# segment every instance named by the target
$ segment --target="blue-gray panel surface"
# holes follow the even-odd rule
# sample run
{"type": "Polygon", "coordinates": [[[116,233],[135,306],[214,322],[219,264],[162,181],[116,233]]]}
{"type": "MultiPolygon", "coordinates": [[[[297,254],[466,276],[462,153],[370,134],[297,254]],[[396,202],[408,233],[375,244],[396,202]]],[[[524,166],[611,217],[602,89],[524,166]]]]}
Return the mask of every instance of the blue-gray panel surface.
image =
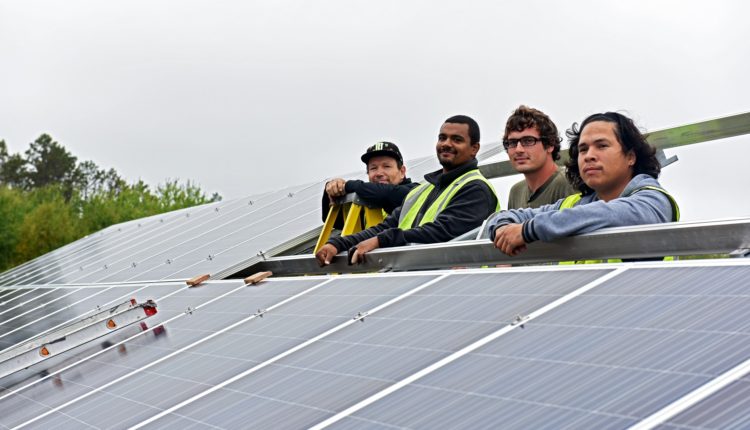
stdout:
{"type": "Polygon", "coordinates": [[[689,268],[631,269],[605,283],[498,339],[361,410],[333,427],[344,428],[371,425],[417,428],[477,427],[530,428],[622,428],[634,424],[750,357],[750,320],[746,316],[749,305],[750,266],[689,268]]]}
{"type": "MultiPolygon", "coordinates": [[[[251,315],[259,308],[266,308],[323,281],[319,279],[301,279],[282,282],[271,281],[263,283],[261,287],[243,287],[242,281],[225,281],[194,288],[185,288],[168,297],[157,300],[159,312],[154,316],[146,320],[151,330],[96,357],[63,371],[58,375],[4,397],[0,394],[0,404],[6,413],[0,414],[0,426],[12,427],[37,416],[46,411],[89,392],[94,389],[166,356],[186,346],[251,315]],[[234,293],[214,301],[202,308],[197,307],[230,291],[234,293]],[[181,317],[165,323],[169,319],[176,316],[181,317]]],[[[103,427],[113,426],[116,421],[111,421],[103,427]]],[[[99,412],[103,406],[99,405],[94,407],[99,412]]],[[[166,395],[164,391],[159,391],[157,395],[166,395]]]]}
{"type": "Polygon", "coordinates": [[[86,288],[79,291],[87,293],[84,299],[64,308],[48,306],[41,308],[42,312],[37,319],[25,318],[23,322],[18,320],[14,321],[12,329],[0,335],[0,351],[12,345],[29,339],[55,327],[75,322],[101,310],[121,303],[131,298],[135,298],[139,304],[149,299],[157,299],[180,288],[174,284],[148,286],[144,284],[134,285],[114,286],[102,288],[86,288]]]}
{"type": "Polygon", "coordinates": [[[16,293],[1,302],[0,303],[0,320],[4,320],[3,315],[9,310],[32,302],[38,300],[46,294],[49,294],[51,291],[40,288],[18,288],[16,293]]]}
{"type": "MultiPolygon", "coordinates": [[[[123,426],[135,424],[172,405],[227,379],[334,327],[350,320],[358,312],[373,308],[434,278],[434,274],[409,276],[393,276],[381,278],[363,277],[336,280],[256,319],[241,325],[209,341],[129,378],[90,397],[65,408],[58,414],[51,415],[37,424],[42,426],[56,422],[57,417],[63,415],[95,427],[102,427],[112,420],[123,426]]],[[[251,296],[232,295],[235,305],[255,311],[251,296]]]]}
{"type": "Polygon", "coordinates": [[[26,318],[36,313],[41,309],[64,306],[71,303],[67,299],[73,296],[77,296],[80,288],[59,288],[55,289],[48,289],[27,302],[20,303],[9,309],[0,313],[0,335],[16,327],[20,320],[23,321],[30,321],[37,318],[32,317],[28,320],[26,318]]]}
{"type": "Polygon", "coordinates": [[[728,385],[710,396],[667,421],[664,425],[656,427],[661,430],[672,429],[750,429],[750,378],[746,377],[728,385]]]}
{"type": "Polygon", "coordinates": [[[509,323],[519,314],[526,314],[605,274],[607,270],[570,271],[560,273],[549,272],[488,273],[454,274],[358,323],[245,378],[239,380],[157,421],[155,426],[175,426],[184,418],[205,426],[232,428],[248,426],[261,428],[268,427],[305,428],[421,369],[509,323]]]}
{"type": "MultiPolygon", "coordinates": [[[[80,304],[91,303],[95,309],[84,309],[85,314],[79,314],[73,306],[70,310],[64,309],[59,313],[48,317],[54,319],[61,315],[69,318],[60,323],[69,324],[82,319],[94,312],[98,312],[95,305],[100,304],[105,310],[107,305],[118,304],[127,299],[134,298],[140,303],[152,298],[157,302],[158,316],[147,320],[148,324],[158,325],[158,321],[163,321],[165,315],[169,310],[161,306],[161,299],[174,294],[179,294],[180,290],[188,288],[184,285],[178,285],[173,283],[152,285],[135,291],[135,285],[119,286],[111,288],[106,292],[117,292],[121,295],[123,300],[115,300],[109,303],[100,302],[94,304],[87,300],[80,304]]],[[[114,339],[125,339],[121,332],[128,333],[132,335],[142,331],[138,330],[126,330],[107,336],[76,349],[70,353],[65,353],[58,357],[46,360],[27,369],[15,373],[0,380],[0,393],[14,386],[24,385],[59,368],[62,363],[70,363],[88,355],[85,351],[98,352],[101,348],[96,346],[102,343],[115,343],[114,339]]],[[[20,333],[31,335],[17,341],[22,342],[34,336],[42,334],[43,330],[39,330],[34,333],[21,328],[20,333]]],[[[42,318],[31,326],[39,328],[48,325],[47,318],[42,318]]],[[[98,295],[91,300],[102,299],[98,295]]],[[[11,333],[16,336],[16,331],[11,333]]]]}

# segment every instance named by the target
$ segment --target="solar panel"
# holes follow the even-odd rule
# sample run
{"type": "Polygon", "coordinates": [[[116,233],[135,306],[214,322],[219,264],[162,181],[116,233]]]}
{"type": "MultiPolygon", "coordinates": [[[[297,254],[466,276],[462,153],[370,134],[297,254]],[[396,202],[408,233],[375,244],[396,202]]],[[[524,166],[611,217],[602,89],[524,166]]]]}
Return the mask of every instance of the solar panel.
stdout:
{"type": "Polygon", "coordinates": [[[570,271],[565,273],[457,274],[449,276],[429,287],[367,318],[364,323],[351,326],[234,383],[157,422],[159,426],[177,425],[183,418],[205,426],[236,427],[246,423],[261,427],[277,425],[280,416],[290,428],[307,427],[361,398],[381,390],[404,376],[427,366],[488,333],[513,321],[514,317],[544,305],[603,274],[605,271],[570,271]]]}
{"type": "Polygon", "coordinates": [[[345,428],[374,422],[382,426],[429,428],[436,426],[473,428],[501,422],[504,428],[583,428],[626,427],[750,357],[750,322],[743,316],[750,297],[743,291],[750,268],[742,267],[631,269],[527,324],[524,330],[514,330],[483,347],[345,418],[339,427],[345,428]]]}
{"type": "MultiPolygon", "coordinates": [[[[25,379],[3,383],[1,427],[26,424],[63,426],[199,425],[229,428],[248,423],[308,427],[335,417],[333,426],[464,427],[490,426],[517,427],[619,427],[631,425],[690,393],[750,357],[749,323],[742,316],[749,297],[745,292],[750,262],[711,264],[633,264],[580,267],[540,267],[272,279],[255,288],[237,281],[215,281],[196,288],[162,289],[169,297],[157,297],[159,313],[147,321],[150,330],[125,333],[103,345],[90,345],[71,358],[22,373],[25,379]]],[[[743,422],[739,412],[731,422],[743,422]]],[[[82,311],[74,305],[68,315],[82,311]]],[[[703,425],[700,417],[689,422],[703,425]]]]}
{"type": "MultiPolygon", "coordinates": [[[[96,409],[111,400],[113,392],[118,400],[129,399],[110,413],[110,417],[123,423],[130,422],[137,423],[138,417],[146,418],[159,411],[143,407],[144,402],[155,407],[171,405],[175,398],[203,388],[213,380],[221,381],[254,361],[284,351],[304,339],[315,335],[331,326],[352,319],[352,309],[368,308],[398,295],[432,277],[431,276],[396,277],[388,280],[365,278],[344,283],[335,281],[323,288],[305,295],[277,311],[270,312],[261,319],[250,320],[246,325],[252,333],[244,333],[238,329],[231,330],[192,349],[182,352],[168,361],[151,367],[145,372],[133,375],[104,391],[77,403],[74,409],[81,408],[87,420],[92,419],[88,409],[96,409]]],[[[258,295],[279,291],[284,286],[276,282],[261,288],[245,288],[205,309],[204,321],[195,321],[193,317],[180,320],[180,324],[165,324],[165,329],[179,345],[188,345],[197,339],[183,334],[206,336],[251,315],[259,306],[266,307],[269,303],[258,303],[258,295]],[[236,309],[245,310],[240,312],[232,312],[236,309]]],[[[117,377],[117,373],[103,369],[98,362],[94,372],[101,372],[105,378],[117,377]]],[[[92,387],[101,385],[110,379],[87,380],[86,385],[92,387]]],[[[76,414],[75,410],[65,411],[65,415],[76,414]]],[[[157,356],[149,356],[147,362],[152,362],[157,356]]],[[[129,368],[137,368],[129,359],[129,368]]]]}
{"type": "MultiPolygon", "coordinates": [[[[62,300],[50,303],[37,311],[35,316],[27,315],[24,319],[0,323],[0,351],[15,344],[20,343],[54,328],[75,322],[99,310],[113,306],[131,298],[136,298],[140,303],[148,298],[162,297],[185,286],[173,283],[147,284],[101,287],[91,287],[81,288],[78,292],[83,298],[72,303],[69,296],[62,300]]],[[[47,290],[54,291],[55,287],[38,288],[39,291],[47,290]]]]}
{"type": "MultiPolygon", "coordinates": [[[[262,260],[269,251],[311,233],[322,224],[320,217],[320,204],[324,183],[320,182],[282,189],[277,191],[190,208],[114,225],[15,268],[0,275],[0,286],[47,284],[93,283],[182,279],[202,273],[209,273],[220,278],[230,275],[255,262],[262,260]]],[[[409,161],[409,175],[419,181],[425,173],[437,168],[435,157],[429,156],[409,161]]],[[[479,158],[484,159],[496,154],[500,147],[498,142],[484,147],[479,158]]],[[[361,172],[354,177],[365,178],[361,172]]]]}
{"type": "Polygon", "coordinates": [[[681,413],[673,417],[657,428],[664,429],[705,428],[726,429],[737,429],[750,428],[750,378],[746,377],[731,384],[681,413]]]}

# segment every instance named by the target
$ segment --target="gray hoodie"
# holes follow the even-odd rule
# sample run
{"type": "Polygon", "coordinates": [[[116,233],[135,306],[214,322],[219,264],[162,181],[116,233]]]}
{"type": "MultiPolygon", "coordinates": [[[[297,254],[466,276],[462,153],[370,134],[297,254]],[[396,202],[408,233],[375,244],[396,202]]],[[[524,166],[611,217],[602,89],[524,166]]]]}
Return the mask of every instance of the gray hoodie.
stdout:
{"type": "Polygon", "coordinates": [[[663,192],[647,189],[632,193],[636,190],[645,186],[661,187],[657,180],[647,174],[639,174],[632,178],[619,197],[608,202],[600,201],[596,193],[584,196],[571,209],[559,210],[563,200],[534,209],[517,209],[497,212],[489,218],[486,232],[493,240],[495,231],[499,226],[515,223],[523,224],[522,234],[525,242],[529,243],[537,240],[552,241],[558,238],[586,233],[610,227],[663,223],[673,221],[675,218],[670,200],[663,192]]]}

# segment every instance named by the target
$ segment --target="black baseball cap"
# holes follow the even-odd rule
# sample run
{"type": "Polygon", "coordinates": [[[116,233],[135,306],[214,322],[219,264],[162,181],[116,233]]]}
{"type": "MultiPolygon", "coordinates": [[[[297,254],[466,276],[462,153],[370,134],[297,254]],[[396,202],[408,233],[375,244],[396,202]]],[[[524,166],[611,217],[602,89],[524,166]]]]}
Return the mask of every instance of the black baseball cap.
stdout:
{"type": "Polygon", "coordinates": [[[369,161],[372,157],[379,156],[388,156],[396,159],[401,166],[403,163],[403,159],[399,149],[396,144],[389,142],[382,141],[384,142],[379,142],[367,148],[366,152],[361,156],[361,160],[367,165],[369,161]]]}

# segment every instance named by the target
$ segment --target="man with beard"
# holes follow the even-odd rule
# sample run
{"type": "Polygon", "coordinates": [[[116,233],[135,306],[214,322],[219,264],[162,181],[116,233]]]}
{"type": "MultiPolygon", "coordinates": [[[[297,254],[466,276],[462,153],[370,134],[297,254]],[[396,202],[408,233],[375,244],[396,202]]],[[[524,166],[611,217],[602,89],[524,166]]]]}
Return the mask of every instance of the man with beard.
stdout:
{"type": "Polygon", "coordinates": [[[363,261],[366,253],[376,248],[401,246],[413,243],[433,243],[449,241],[481,225],[488,216],[499,209],[498,199],[491,185],[478,170],[476,156],[480,148],[480,132],[478,124],[469,116],[457,115],[446,120],[440,129],[436,146],[437,158],[443,169],[425,175],[425,182],[412,190],[406,197],[401,207],[397,208],[380,224],[353,235],[331,239],[315,254],[321,266],[329,265],[333,257],[341,251],[350,250],[350,263],[355,264],[363,261]]]}

